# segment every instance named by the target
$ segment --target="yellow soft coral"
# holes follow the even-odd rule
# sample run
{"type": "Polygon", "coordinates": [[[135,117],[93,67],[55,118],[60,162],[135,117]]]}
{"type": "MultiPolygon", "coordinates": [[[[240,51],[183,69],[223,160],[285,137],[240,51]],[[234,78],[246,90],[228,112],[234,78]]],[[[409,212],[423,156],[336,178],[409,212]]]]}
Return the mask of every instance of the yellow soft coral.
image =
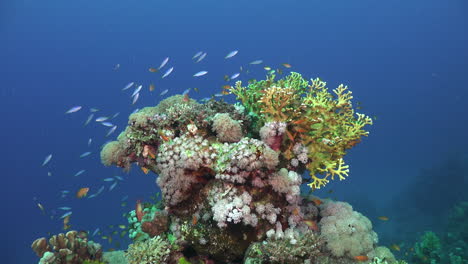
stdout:
{"type": "Polygon", "coordinates": [[[305,166],[309,171],[311,175],[309,186],[315,189],[321,188],[337,175],[340,180],[345,179],[349,172],[349,166],[344,164],[343,157],[347,150],[359,143],[362,136],[367,136],[369,132],[364,129],[365,125],[372,125],[372,119],[366,115],[354,112],[351,101],[353,97],[347,86],[341,84],[330,93],[325,82],[318,78],[307,81],[299,73],[293,73],[278,81],[274,80],[275,75],[269,75],[267,80],[250,83],[248,87],[242,87],[240,82],[236,82],[236,87],[230,90],[241,100],[248,111],[259,117],[259,122],[263,123],[275,121],[288,123],[281,150],[283,158],[289,161],[296,157],[293,148],[298,143],[304,145],[307,149],[307,162],[305,166]]]}

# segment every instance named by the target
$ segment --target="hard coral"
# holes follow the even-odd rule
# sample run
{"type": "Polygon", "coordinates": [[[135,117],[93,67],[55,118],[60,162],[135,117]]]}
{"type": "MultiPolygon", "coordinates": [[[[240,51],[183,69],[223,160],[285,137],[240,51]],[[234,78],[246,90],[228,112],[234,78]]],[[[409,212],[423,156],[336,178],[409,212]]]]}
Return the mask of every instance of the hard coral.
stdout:
{"type": "Polygon", "coordinates": [[[49,239],[49,245],[47,244],[47,240],[44,238],[40,238],[34,241],[32,245],[32,248],[41,259],[40,263],[60,264],[64,263],[71,264],[80,264],[87,260],[95,260],[100,261],[102,257],[102,252],[101,245],[92,241],[88,241],[86,232],[69,231],[65,234],[61,233],[53,236],[49,239]]]}
{"type": "Polygon", "coordinates": [[[171,246],[169,242],[165,238],[161,236],[157,236],[148,240],[135,242],[135,243],[130,245],[125,255],[129,263],[130,264],[152,264],[156,263],[161,264],[168,263],[169,257],[171,250],[171,246]]]}

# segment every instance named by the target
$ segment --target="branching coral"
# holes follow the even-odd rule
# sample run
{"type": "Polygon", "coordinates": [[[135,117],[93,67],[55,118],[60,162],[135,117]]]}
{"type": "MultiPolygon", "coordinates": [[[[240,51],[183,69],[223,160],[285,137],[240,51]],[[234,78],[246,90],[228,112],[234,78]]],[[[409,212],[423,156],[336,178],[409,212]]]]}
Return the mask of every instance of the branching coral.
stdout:
{"type": "Polygon", "coordinates": [[[125,255],[128,260],[129,264],[152,264],[156,263],[161,264],[168,263],[169,256],[171,247],[170,243],[164,238],[160,236],[156,236],[156,237],[143,241],[136,242],[130,245],[125,255]]]}
{"type": "Polygon", "coordinates": [[[318,189],[324,186],[336,175],[342,181],[348,174],[348,166],[344,164],[343,157],[348,149],[360,142],[362,136],[367,136],[368,132],[364,130],[364,126],[372,124],[372,119],[366,115],[354,112],[351,101],[352,93],[346,86],[342,85],[333,90],[333,95],[329,92],[325,82],[319,79],[312,79],[310,83],[299,74],[294,72],[285,78],[275,82],[275,75],[269,75],[266,81],[251,82],[247,87],[243,87],[239,80],[231,90],[248,110],[260,119],[260,123],[279,122],[287,123],[286,138],[281,150],[285,159],[291,161],[294,157],[292,149],[295,144],[300,143],[308,148],[308,160],[306,167],[311,175],[310,188],[318,189]]]}

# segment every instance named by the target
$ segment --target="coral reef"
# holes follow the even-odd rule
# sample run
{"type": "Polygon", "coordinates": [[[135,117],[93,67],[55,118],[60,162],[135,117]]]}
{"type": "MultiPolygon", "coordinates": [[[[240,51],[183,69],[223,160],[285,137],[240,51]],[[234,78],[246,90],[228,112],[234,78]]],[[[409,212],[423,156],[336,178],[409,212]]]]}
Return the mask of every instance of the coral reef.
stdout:
{"type": "Polygon", "coordinates": [[[35,253],[41,258],[39,264],[80,264],[86,261],[89,263],[96,263],[88,261],[101,261],[102,253],[101,245],[92,241],[88,241],[86,232],[70,231],[65,234],[61,233],[53,236],[47,242],[47,239],[43,237],[35,240],[31,246],[35,253]]]}
{"type": "Polygon", "coordinates": [[[325,263],[352,263],[356,256],[360,259],[374,254],[377,238],[368,219],[353,210],[349,204],[328,201],[317,207],[317,198],[301,197],[300,185],[307,182],[312,189],[319,189],[336,176],[342,181],[348,174],[348,166],[342,161],[346,150],[354,146],[367,134],[363,127],[373,122],[369,117],[353,112],[351,92],[342,84],[330,95],[324,82],[317,78],[309,82],[296,72],[276,82],[274,74],[267,75],[267,80],[251,82],[246,88],[239,82],[229,90],[243,103],[234,105],[212,99],[203,104],[184,96],[177,95],[167,98],[154,107],[147,107],[131,115],[127,127],[115,141],[108,143],[100,153],[104,165],[115,165],[129,170],[134,162],[146,173],[152,172],[158,175],[156,181],[162,192],[162,202],[159,206],[137,203],[136,209],[129,214],[130,236],[135,241],[126,254],[130,263],[176,263],[181,262],[200,263],[303,263],[321,261],[325,263]],[[301,176],[307,169],[312,177],[304,179],[301,176]]]}
{"type": "MultiPolygon", "coordinates": [[[[115,165],[129,171],[134,163],[145,173],[154,173],[162,194],[162,202],[155,204],[137,202],[135,209],[128,214],[129,235],[134,241],[125,254],[129,264],[158,263],[331,263],[353,263],[364,261],[395,262],[392,254],[377,246],[377,237],[369,220],[346,203],[323,200],[314,196],[302,196],[300,186],[305,183],[315,190],[324,186],[336,177],[343,181],[350,171],[343,159],[347,150],[355,146],[368,132],[363,129],[373,121],[363,114],[355,113],[351,103],[352,95],[346,86],[341,85],[330,93],[326,87],[326,83],[317,78],[309,82],[295,72],[277,81],[272,71],[264,81],[250,81],[246,88],[239,82],[228,89],[242,104],[231,105],[213,98],[202,105],[187,96],[178,95],[167,98],[154,107],[146,107],[131,115],[127,127],[116,140],[106,144],[101,152],[102,163],[107,166],[115,165]],[[311,177],[301,178],[306,170],[311,177]]],[[[51,251],[43,239],[35,242],[32,246],[45,263],[53,263],[63,248],[72,251],[78,248],[80,254],[86,252],[83,259],[100,260],[101,252],[90,242],[80,242],[78,247],[59,246],[51,251]]]]}

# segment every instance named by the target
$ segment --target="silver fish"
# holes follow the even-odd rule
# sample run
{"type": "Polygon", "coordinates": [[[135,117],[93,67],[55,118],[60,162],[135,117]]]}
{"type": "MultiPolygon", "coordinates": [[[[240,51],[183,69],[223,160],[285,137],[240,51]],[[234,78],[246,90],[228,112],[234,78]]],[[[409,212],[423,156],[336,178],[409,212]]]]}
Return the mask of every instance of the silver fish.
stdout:
{"type": "Polygon", "coordinates": [[[92,237],[96,236],[100,229],[98,228],[96,228],[94,232],[93,232],[91,236],[94,236],[92,237]]]}
{"type": "Polygon", "coordinates": [[[201,51],[198,52],[191,58],[194,59],[200,56],[200,54],[201,56],[203,52],[201,51]]]}
{"type": "Polygon", "coordinates": [[[114,133],[117,127],[118,126],[113,126],[113,127],[109,129],[106,135],[106,137],[110,136],[113,132],[114,133]]]}
{"type": "Polygon", "coordinates": [[[132,97],[133,97],[140,92],[143,86],[141,85],[137,87],[132,94],[131,98],[132,97]]]}
{"type": "Polygon", "coordinates": [[[118,175],[114,176],[117,180],[123,181],[124,179],[120,176],[116,176],[118,175]]]}
{"type": "Polygon", "coordinates": [[[168,89],[166,89],[160,93],[160,97],[161,96],[165,95],[168,91],[168,89]]]}
{"type": "Polygon", "coordinates": [[[108,122],[102,122],[101,124],[107,127],[111,127],[114,126],[112,123],[108,122]]]}
{"type": "Polygon", "coordinates": [[[79,157],[82,158],[89,156],[92,152],[88,152],[90,151],[82,153],[79,157]]]}
{"type": "Polygon", "coordinates": [[[263,60],[255,60],[249,63],[249,64],[253,65],[257,65],[263,63],[263,60]]]}
{"type": "Polygon", "coordinates": [[[189,93],[191,89],[192,88],[189,88],[185,90],[184,91],[182,94],[183,95],[185,95],[189,93]]]}
{"type": "Polygon", "coordinates": [[[237,78],[238,76],[239,78],[240,73],[236,73],[234,74],[229,78],[232,80],[237,78]]]}
{"type": "Polygon", "coordinates": [[[75,177],[79,176],[85,172],[87,171],[85,170],[81,170],[79,171],[74,175],[75,177]]]}
{"type": "Polygon", "coordinates": [[[92,112],[88,117],[84,124],[84,126],[87,126],[94,117],[94,115],[92,112]]]}
{"type": "Polygon", "coordinates": [[[71,207],[60,207],[57,209],[61,210],[68,211],[72,209],[71,207]]]}
{"type": "Polygon", "coordinates": [[[60,219],[62,219],[68,216],[72,215],[72,212],[70,211],[66,213],[61,216],[60,219]]]}
{"type": "Polygon", "coordinates": [[[102,116],[104,117],[99,117],[94,121],[98,122],[102,122],[105,121],[109,119],[110,118],[106,117],[102,116]]]}
{"type": "Polygon", "coordinates": [[[131,82],[125,86],[122,90],[123,91],[124,91],[131,88],[135,83],[133,82],[131,82]]]}
{"type": "Polygon", "coordinates": [[[192,76],[195,77],[199,77],[207,74],[209,72],[207,71],[200,71],[196,73],[192,76]]]}
{"type": "Polygon", "coordinates": [[[75,106],[71,108],[65,113],[67,114],[74,113],[82,109],[82,106],[75,106]]]}
{"type": "Polygon", "coordinates": [[[233,50],[235,51],[232,51],[224,57],[226,58],[224,59],[228,59],[234,57],[238,52],[238,50],[233,50]]]}
{"type": "Polygon", "coordinates": [[[165,66],[168,62],[169,61],[169,57],[166,57],[162,62],[158,68],[158,70],[159,70],[165,66]]]}
{"type": "Polygon", "coordinates": [[[200,56],[199,57],[196,62],[197,63],[203,60],[207,55],[206,51],[205,53],[204,53],[200,56]]]}
{"type": "Polygon", "coordinates": [[[117,181],[115,182],[109,187],[109,191],[111,191],[117,186],[118,182],[117,181]]]}
{"type": "Polygon", "coordinates": [[[172,67],[170,68],[166,71],[162,77],[163,78],[167,77],[170,73],[171,74],[174,68],[175,67],[172,67]]]}
{"type": "Polygon", "coordinates": [[[139,98],[139,93],[138,93],[133,97],[132,104],[133,105],[136,103],[139,98]]]}
{"type": "Polygon", "coordinates": [[[47,155],[44,161],[43,160],[42,166],[44,166],[49,163],[52,157],[52,154],[48,154],[50,155],[47,155]]]}

